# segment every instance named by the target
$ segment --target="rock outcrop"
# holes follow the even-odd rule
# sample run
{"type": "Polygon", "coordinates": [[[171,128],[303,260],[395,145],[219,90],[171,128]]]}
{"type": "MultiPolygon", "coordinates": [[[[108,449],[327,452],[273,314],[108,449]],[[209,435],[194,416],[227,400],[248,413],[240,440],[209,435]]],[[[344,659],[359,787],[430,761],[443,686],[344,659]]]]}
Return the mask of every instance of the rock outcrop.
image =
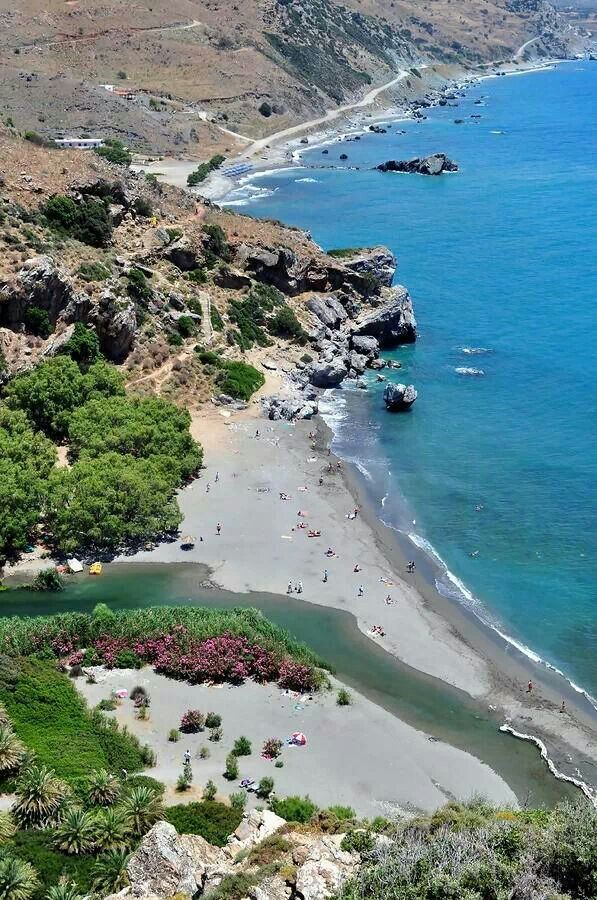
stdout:
{"type": "Polygon", "coordinates": [[[313,295],[307,302],[307,307],[317,318],[323,325],[329,328],[335,328],[347,319],[348,315],[346,311],[342,305],[334,295],[313,295]]]}
{"type": "Polygon", "coordinates": [[[349,853],[341,850],[339,836],[324,836],[311,847],[305,861],[297,871],[296,884],[297,895],[306,900],[325,900],[332,895],[336,895],[344,883],[354,872],[358,859],[355,854],[349,853]]]}
{"type": "Polygon", "coordinates": [[[338,359],[328,362],[325,361],[316,363],[312,368],[310,379],[313,385],[320,388],[328,388],[338,386],[348,374],[348,368],[342,359],[338,359]]]}
{"type": "Polygon", "coordinates": [[[400,383],[388,383],[384,390],[383,397],[386,408],[392,412],[408,410],[413,404],[417,398],[417,392],[413,385],[407,385],[400,383]]]}
{"type": "Polygon", "coordinates": [[[390,287],[395,274],[397,265],[395,256],[388,248],[381,246],[360,251],[352,257],[344,259],[344,265],[349,269],[357,273],[373,276],[381,286],[390,287]]]}
{"type": "Polygon", "coordinates": [[[416,339],[416,323],[411,299],[407,289],[402,286],[396,286],[382,292],[382,304],[358,323],[353,332],[354,336],[370,336],[376,338],[380,347],[390,347],[405,343],[413,343],[416,339]]]}
{"type": "Polygon", "coordinates": [[[286,825],[286,821],[268,809],[260,811],[252,810],[244,815],[241,822],[235,831],[228,839],[227,850],[235,855],[244,850],[248,850],[265,839],[270,837],[283,826],[286,825]]]}
{"type": "Polygon", "coordinates": [[[393,172],[436,176],[446,172],[453,172],[458,171],[458,165],[447,157],[444,153],[436,153],[424,158],[415,157],[409,160],[389,160],[375,167],[378,170],[384,172],[393,172]]]}
{"type": "Polygon", "coordinates": [[[102,352],[111,360],[115,362],[121,362],[125,359],[133,344],[137,330],[137,320],[134,302],[130,300],[117,297],[107,288],[101,295],[98,303],[89,310],[88,321],[95,325],[102,352]]]}

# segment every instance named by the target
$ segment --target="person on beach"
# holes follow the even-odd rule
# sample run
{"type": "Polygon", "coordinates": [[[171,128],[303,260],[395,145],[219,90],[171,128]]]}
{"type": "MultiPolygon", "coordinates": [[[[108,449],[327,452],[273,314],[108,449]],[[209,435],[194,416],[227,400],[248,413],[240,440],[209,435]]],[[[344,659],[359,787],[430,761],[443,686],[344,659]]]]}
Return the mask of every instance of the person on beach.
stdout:
{"type": "Polygon", "coordinates": [[[323,580],[323,581],[325,584],[328,580],[328,570],[326,569],[324,569],[323,580]]]}
{"type": "Polygon", "coordinates": [[[217,523],[216,529],[216,533],[219,537],[221,533],[221,524],[219,523],[217,523]]]}
{"type": "Polygon", "coordinates": [[[323,477],[319,477],[319,486],[323,486],[323,477]]]}
{"type": "Polygon", "coordinates": [[[393,602],[391,597],[392,596],[388,594],[385,600],[386,605],[391,605],[393,602]]]}
{"type": "Polygon", "coordinates": [[[361,570],[360,564],[356,563],[353,569],[353,572],[356,573],[360,572],[361,570]]]}
{"type": "Polygon", "coordinates": [[[215,479],[216,484],[219,480],[219,472],[216,472],[215,479]]]}
{"type": "Polygon", "coordinates": [[[287,590],[287,594],[292,594],[293,590],[292,583],[290,580],[288,583],[287,590]]]}
{"type": "Polygon", "coordinates": [[[255,438],[259,438],[260,434],[259,429],[256,429],[255,436],[255,438]]]}
{"type": "Polygon", "coordinates": [[[565,701],[563,700],[562,699],[561,706],[559,712],[561,713],[565,713],[566,709],[565,701]]]}
{"type": "Polygon", "coordinates": [[[210,483],[207,483],[206,488],[206,492],[209,493],[210,489],[210,483]]]}
{"type": "Polygon", "coordinates": [[[189,749],[187,749],[184,754],[183,758],[185,766],[190,764],[191,760],[191,753],[189,749]]]}
{"type": "Polygon", "coordinates": [[[526,693],[532,693],[533,688],[533,684],[531,680],[529,680],[526,693]]]}
{"type": "Polygon", "coordinates": [[[297,585],[296,591],[298,594],[302,594],[303,590],[303,586],[302,581],[299,581],[297,585]]]}
{"type": "Polygon", "coordinates": [[[363,586],[361,585],[358,590],[358,595],[359,597],[363,596],[364,592],[363,586]]]}

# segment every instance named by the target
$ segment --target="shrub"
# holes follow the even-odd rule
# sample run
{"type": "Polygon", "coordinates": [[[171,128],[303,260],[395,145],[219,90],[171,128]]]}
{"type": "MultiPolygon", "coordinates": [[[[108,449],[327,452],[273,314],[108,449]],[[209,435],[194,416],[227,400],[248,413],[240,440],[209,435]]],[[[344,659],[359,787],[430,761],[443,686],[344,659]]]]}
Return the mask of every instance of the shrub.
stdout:
{"type": "Polygon", "coordinates": [[[285,837],[279,834],[273,834],[251,848],[248,859],[251,866],[267,866],[278,861],[280,857],[292,850],[292,844],[285,837]]]}
{"type": "Polygon", "coordinates": [[[77,205],[72,198],[62,195],[56,195],[48,199],[42,208],[43,213],[50,226],[66,232],[70,232],[77,228],[79,214],[77,205]]]}
{"type": "Polygon", "coordinates": [[[96,200],[88,200],[80,203],[77,227],[77,233],[72,235],[84,243],[98,248],[108,246],[111,240],[113,228],[111,218],[107,207],[104,202],[96,200]]]}
{"type": "Polygon", "coordinates": [[[178,742],[180,739],[180,730],[177,728],[171,728],[168,733],[168,741],[173,742],[178,742]]]}
{"type": "Polygon", "coordinates": [[[210,757],[210,749],[206,746],[202,746],[200,749],[199,755],[201,759],[206,759],[210,757]]]}
{"type": "Polygon", "coordinates": [[[153,207],[150,201],[146,198],[139,196],[133,201],[133,208],[136,214],[142,217],[148,218],[153,215],[153,207]]]}
{"type": "Polygon", "coordinates": [[[179,317],[176,324],[180,334],[183,338],[187,338],[194,334],[196,330],[196,321],[190,316],[183,315],[179,317]]]}
{"type": "Polygon", "coordinates": [[[270,738],[263,742],[262,755],[268,758],[273,759],[277,758],[280,754],[283,744],[281,740],[277,738],[270,738]]]}
{"type": "Polygon", "coordinates": [[[231,793],[229,797],[230,803],[232,808],[237,810],[244,811],[247,803],[247,795],[244,791],[240,791],[231,793]]]}
{"type": "Polygon", "coordinates": [[[328,255],[334,258],[349,258],[361,253],[367,250],[367,248],[359,247],[347,247],[345,248],[332,248],[327,251],[327,255],[328,255]]]}
{"type": "Polygon", "coordinates": [[[203,233],[208,237],[207,246],[209,251],[219,258],[225,261],[230,261],[231,257],[230,249],[226,237],[225,233],[219,224],[205,224],[202,228],[203,233]]]}
{"type": "Polygon", "coordinates": [[[77,271],[78,275],[84,280],[88,282],[94,282],[103,281],[110,277],[111,273],[110,268],[99,261],[82,262],[77,271]]]}
{"type": "Polygon", "coordinates": [[[151,287],[143,271],[137,268],[131,268],[127,274],[127,291],[130,297],[138,301],[146,302],[151,299],[153,292],[151,287]]]}
{"type": "MultiPolygon", "coordinates": [[[[94,148],[95,153],[99,156],[114,164],[129,166],[132,160],[132,155],[122,142],[116,139],[108,139],[104,141],[104,146],[100,147],[94,148]]],[[[119,73],[118,77],[126,77],[125,73],[119,73]]]]}
{"type": "Polygon", "coordinates": [[[370,831],[358,829],[347,832],[342,839],[340,847],[343,851],[352,852],[356,852],[361,854],[370,852],[374,848],[375,844],[374,839],[370,831]]]}
{"type": "Polygon", "coordinates": [[[239,771],[238,760],[235,754],[231,751],[226,758],[224,776],[229,781],[236,780],[239,776],[239,771]]]}
{"type": "Polygon", "coordinates": [[[274,765],[275,765],[276,768],[282,768],[284,767],[284,763],[282,759],[277,759],[274,765]]]}
{"type": "Polygon", "coordinates": [[[304,693],[312,692],[315,688],[314,675],[312,668],[287,658],[280,666],[278,681],[279,686],[283,688],[304,693]]]}
{"type": "Polygon", "coordinates": [[[221,332],[224,327],[224,322],[220,313],[218,309],[212,301],[210,308],[210,319],[212,327],[215,331],[221,332]]]}
{"type": "Polygon", "coordinates": [[[342,706],[346,706],[352,704],[352,697],[349,691],[344,688],[338,690],[336,699],[337,705],[342,706]]]}
{"type": "Polygon", "coordinates": [[[198,710],[189,710],[182,715],[180,726],[180,731],[188,734],[203,731],[206,724],[206,717],[198,710]]]}
{"type": "Polygon", "coordinates": [[[115,668],[130,668],[139,669],[142,667],[143,663],[140,657],[132,651],[128,649],[123,649],[115,656],[115,668]]]}
{"type": "Polygon", "coordinates": [[[238,361],[227,361],[224,366],[224,376],[219,383],[221,391],[237,399],[248,401],[256,390],[262,387],[265,382],[263,374],[249,364],[238,361]]]}
{"type": "Polygon", "coordinates": [[[117,778],[106,770],[102,768],[93,772],[88,776],[86,796],[88,804],[92,806],[109,806],[117,801],[121,792],[121,786],[117,778]]]}
{"type": "Polygon", "coordinates": [[[251,754],[252,748],[250,740],[246,736],[242,736],[237,738],[233,746],[233,753],[237,756],[247,756],[251,754]]]}
{"type": "Polygon", "coordinates": [[[242,810],[217,802],[213,798],[216,792],[215,786],[211,781],[206,784],[203,793],[205,799],[201,802],[195,802],[168,807],[166,811],[166,820],[175,827],[180,834],[198,834],[210,843],[220,847],[225,845],[228,837],[238,826],[242,817],[242,810]]]}
{"type": "Polygon", "coordinates": [[[272,107],[267,101],[263,101],[258,108],[259,113],[264,117],[269,118],[272,114],[272,107]]]}
{"type": "Polygon", "coordinates": [[[223,734],[223,729],[220,727],[210,729],[209,740],[213,742],[217,742],[221,741],[223,734]]]}
{"type": "Polygon", "coordinates": [[[296,339],[299,343],[306,341],[307,337],[306,333],[294,312],[289,306],[284,305],[277,310],[273,317],[268,320],[267,327],[269,332],[281,337],[296,339]]]}
{"type": "Polygon", "coordinates": [[[90,365],[100,359],[101,355],[98,336],[94,329],[87,326],[80,322],[76,322],[71,338],[62,346],[60,352],[69,356],[83,368],[87,369],[90,365]]]}
{"type": "Polygon", "coordinates": [[[48,568],[39,572],[35,577],[30,590],[37,591],[43,591],[60,592],[64,590],[64,581],[55,568],[48,568]]]}
{"type": "Polygon", "coordinates": [[[23,315],[23,320],[26,330],[32,334],[40,337],[44,339],[48,338],[52,332],[52,326],[48,312],[44,309],[34,306],[27,306],[23,315]]]}
{"type": "Polygon", "coordinates": [[[207,280],[207,276],[205,270],[202,268],[198,267],[186,273],[186,277],[191,283],[198,284],[204,284],[207,280]]]}
{"type": "Polygon", "coordinates": [[[275,798],[271,800],[271,809],[278,815],[290,822],[307,823],[313,816],[317,812],[318,808],[308,796],[302,797],[294,795],[283,799],[275,798]]]}
{"type": "Polygon", "coordinates": [[[205,726],[208,728],[216,728],[220,726],[222,722],[222,718],[219,714],[212,712],[208,712],[205,718],[205,726]]]}
{"type": "Polygon", "coordinates": [[[96,850],[102,852],[126,848],[129,842],[128,820],[123,810],[118,808],[107,808],[99,811],[96,815],[94,829],[94,839],[96,850]]]}
{"type": "Polygon", "coordinates": [[[260,779],[256,793],[259,798],[268,799],[274,788],[274,779],[269,776],[265,776],[260,779]]]}

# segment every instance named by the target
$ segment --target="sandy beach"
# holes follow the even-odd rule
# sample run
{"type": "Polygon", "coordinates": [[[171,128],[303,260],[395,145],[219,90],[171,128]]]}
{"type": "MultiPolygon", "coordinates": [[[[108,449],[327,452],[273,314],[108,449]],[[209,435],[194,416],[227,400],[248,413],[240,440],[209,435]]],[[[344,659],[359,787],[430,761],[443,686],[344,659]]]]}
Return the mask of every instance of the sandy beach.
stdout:
{"type": "Polygon", "coordinates": [[[205,447],[205,467],[200,478],[182,491],[179,500],[184,516],[180,534],[195,536],[195,548],[183,551],[179,543],[170,543],[124,558],[123,562],[201,563],[210,567],[212,583],[233,592],[264,591],[284,595],[290,586],[298,599],[353,612],[362,631],[413,668],[447,682],[476,698],[500,720],[511,724],[517,731],[541,736],[557,766],[571,772],[571,761],[591,760],[597,756],[597,735],[592,707],[570,689],[566,694],[566,713],[559,712],[566,681],[540,667],[489,632],[476,619],[442,597],[418,574],[408,575],[405,560],[389,531],[370,513],[349,470],[328,453],[325,427],[316,438],[314,423],[271,422],[255,416],[255,406],[230,419],[214,408],[195,418],[192,431],[205,447]],[[533,694],[526,693],[528,679],[533,679],[533,694]],[[308,537],[310,530],[322,532],[319,537],[308,537]]]}
{"type": "MultiPolygon", "coordinates": [[[[167,786],[167,803],[185,802],[198,796],[207,780],[212,779],[222,797],[239,788],[239,780],[247,777],[257,781],[264,776],[273,776],[278,796],[309,794],[320,806],[339,804],[351,806],[363,816],[409,814],[422,810],[431,811],[455,797],[464,799],[481,792],[496,803],[517,805],[516,796],[499,776],[472,756],[441,742],[434,741],[353,691],[351,706],[337,706],[335,690],[304,697],[267,685],[248,682],[240,686],[191,685],[171,680],[147,667],[142,670],[99,670],[97,684],[88,685],[82,677],[74,683],[92,706],[116,690],[141,685],[149,692],[151,702],[148,721],[136,719],[132,701],[123,699],[113,715],[157,753],[157,766],[148,772],[167,786]],[[178,742],[168,742],[168,730],[178,727],[182,714],[189,709],[217,712],[222,716],[223,737],[219,743],[210,742],[208,732],[182,736],[178,742]],[[306,747],[285,746],[282,752],[283,768],[276,768],[273,761],[260,757],[264,740],[274,736],[286,741],[293,732],[303,732],[307,738],[306,747]],[[252,755],[239,758],[239,779],[231,782],[223,778],[226,757],[238,736],[247,736],[252,744],[252,755]],[[174,792],[186,750],[190,751],[194,790],[182,794],[174,792]],[[200,747],[209,748],[209,759],[200,759],[200,747]]],[[[259,802],[254,794],[248,794],[250,807],[259,802]]]]}

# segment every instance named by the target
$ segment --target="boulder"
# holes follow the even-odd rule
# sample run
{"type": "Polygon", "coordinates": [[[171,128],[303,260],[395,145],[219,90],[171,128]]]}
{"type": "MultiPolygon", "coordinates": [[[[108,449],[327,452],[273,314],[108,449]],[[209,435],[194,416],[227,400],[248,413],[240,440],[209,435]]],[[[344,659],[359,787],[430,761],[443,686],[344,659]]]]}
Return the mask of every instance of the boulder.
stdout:
{"type": "Polygon", "coordinates": [[[315,364],[312,368],[310,378],[311,383],[317,387],[324,388],[334,387],[340,384],[347,374],[347,370],[346,366],[342,360],[334,360],[330,362],[320,362],[315,364]]]}
{"type": "Polygon", "coordinates": [[[409,160],[389,160],[375,167],[378,170],[384,172],[394,172],[437,176],[445,172],[453,172],[458,171],[458,165],[447,157],[444,153],[437,153],[423,158],[416,157],[409,160]]]}
{"type": "Polygon", "coordinates": [[[384,390],[383,397],[386,408],[390,411],[404,411],[409,409],[413,404],[417,398],[417,392],[413,385],[388,383],[384,390]]]}
{"type": "Polygon", "coordinates": [[[313,295],[307,302],[307,307],[327,328],[337,328],[339,324],[345,321],[347,317],[347,312],[337,299],[332,295],[313,295]]]}
{"type": "Polygon", "coordinates": [[[394,255],[386,246],[380,246],[359,252],[352,257],[344,260],[344,265],[350,270],[360,274],[366,274],[374,277],[380,286],[390,287],[396,271],[397,263],[394,255]]]}
{"type": "Polygon", "coordinates": [[[405,343],[410,343],[416,341],[416,323],[411,299],[407,290],[402,286],[396,286],[382,291],[382,304],[360,322],[353,331],[355,336],[365,335],[375,337],[381,347],[390,347],[405,343]]]}
{"type": "Polygon", "coordinates": [[[374,370],[380,370],[386,367],[386,361],[382,359],[374,359],[369,363],[369,367],[374,370]]]}
{"type": "Polygon", "coordinates": [[[233,870],[231,861],[223,849],[211,845],[198,835],[179,835],[174,826],[161,820],[144,837],[136,851],[131,855],[127,868],[131,887],[114,896],[113,900],[130,896],[139,900],[165,899],[176,895],[190,898],[218,885],[223,878],[233,870]]]}
{"type": "Polygon", "coordinates": [[[308,853],[305,861],[298,869],[296,879],[296,893],[304,900],[326,900],[339,893],[342,886],[355,872],[359,859],[356,853],[345,852],[340,849],[340,836],[324,836],[313,844],[308,853]]]}
{"type": "Polygon", "coordinates": [[[122,362],[128,354],[133,344],[137,330],[137,322],[135,306],[132,300],[117,297],[107,288],[101,294],[98,304],[91,309],[88,320],[94,324],[98,335],[101,350],[107,358],[114,362],[122,362]]]}
{"type": "Polygon", "coordinates": [[[379,354],[379,343],[376,337],[368,335],[352,335],[351,342],[352,349],[370,359],[375,359],[379,354]]]}
{"type": "Polygon", "coordinates": [[[293,893],[292,889],[281,876],[275,875],[265,879],[259,885],[254,887],[249,890],[249,895],[250,900],[288,900],[292,897],[293,893]]]}
{"type": "Polygon", "coordinates": [[[355,371],[355,373],[360,374],[365,370],[368,361],[366,357],[357,353],[355,350],[352,350],[349,355],[348,364],[350,369],[355,371]]]}
{"type": "Polygon", "coordinates": [[[225,851],[228,855],[236,856],[241,850],[249,850],[254,846],[275,833],[282,826],[286,825],[286,821],[269,810],[255,810],[245,813],[239,825],[233,834],[229,836],[225,851]]]}

